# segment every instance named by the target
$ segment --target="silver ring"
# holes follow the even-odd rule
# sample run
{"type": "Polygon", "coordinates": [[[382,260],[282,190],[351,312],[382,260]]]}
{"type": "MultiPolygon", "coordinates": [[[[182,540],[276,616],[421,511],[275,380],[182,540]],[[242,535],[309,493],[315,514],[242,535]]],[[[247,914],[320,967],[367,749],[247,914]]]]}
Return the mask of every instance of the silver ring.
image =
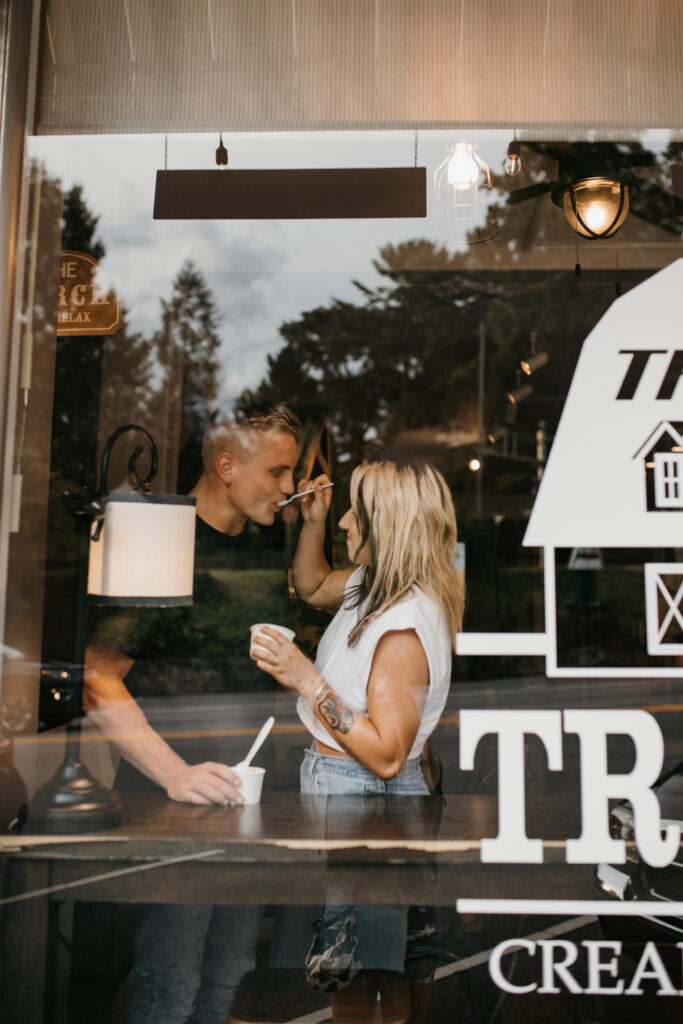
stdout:
{"type": "Polygon", "coordinates": [[[274,659],[274,664],[277,665],[279,664],[279,657],[276,656],[274,659]]]}

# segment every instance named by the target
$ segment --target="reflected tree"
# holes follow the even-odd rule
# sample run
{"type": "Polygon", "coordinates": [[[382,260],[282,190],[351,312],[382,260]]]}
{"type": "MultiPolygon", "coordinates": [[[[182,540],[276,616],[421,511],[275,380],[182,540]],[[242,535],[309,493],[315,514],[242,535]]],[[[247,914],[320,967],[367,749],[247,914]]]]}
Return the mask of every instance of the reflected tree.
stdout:
{"type": "MultiPolygon", "coordinates": [[[[124,312],[124,326],[112,336],[62,335],[56,339],[54,362],[54,386],[50,465],[50,495],[47,550],[48,574],[45,591],[44,654],[51,657],[70,658],[71,615],[76,555],[74,522],[65,505],[65,495],[79,496],[87,478],[94,485],[97,471],[98,437],[104,429],[109,432],[121,424],[121,416],[144,421],[150,414],[154,398],[152,348],[150,341],[129,330],[124,312]]],[[[100,261],[106,256],[105,244],[97,234],[99,219],[89,208],[81,186],[76,185],[64,195],[61,213],[61,248],[84,253],[100,261]]],[[[53,339],[56,321],[56,296],[59,279],[59,252],[51,251],[54,307],[49,311],[51,335],[53,339]]],[[[41,198],[41,219],[55,218],[54,189],[44,188],[41,198]]]]}
{"type": "Polygon", "coordinates": [[[218,353],[220,342],[218,331],[219,318],[214,298],[202,274],[190,259],[183,264],[174,281],[170,300],[161,299],[162,315],[162,326],[155,338],[155,346],[159,360],[172,393],[175,381],[175,394],[170,400],[180,401],[180,442],[178,487],[179,493],[186,493],[196,482],[201,472],[201,443],[204,432],[215,416],[218,391],[218,375],[220,364],[218,353]]]}
{"type": "MultiPolygon", "coordinates": [[[[332,431],[337,460],[350,465],[396,448],[396,442],[407,432],[438,428],[463,448],[461,454],[444,446],[437,459],[452,476],[464,470],[478,433],[479,323],[486,329],[484,425],[488,430],[506,419],[506,393],[516,386],[520,360],[529,353],[530,333],[535,330],[539,345],[552,355],[548,363],[534,379],[534,394],[516,410],[516,442],[533,457],[537,424],[543,419],[551,436],[557,423],[582,342],[614,297],[609,285],[577,287],[572,270],[547,272],[500,270],[478,264],[475,253],[466,260],[423,238],[383,247],[373,265],[383,281],[371,287],[356,280],[357,303],[334,300],[280,326],[284,347],[268,359],[267,373],[257,390],[241,395],[243,408],[254,402],[291,402],[302,414],[327,420],[332,431]]],[[[529,495],[532,471],[510,464],[505,469],[522,478],[522,487],[529,495]]]]}
{"type": "Polygon", "coordinates": [[[74,185],[64,196],[64,202],[62,216],[62,248],[87,254],[99,261],[104,257],[106,251],[102,240],[95,237],[99,218],[89,208],[84,198],[82,185],[74,185]]]}

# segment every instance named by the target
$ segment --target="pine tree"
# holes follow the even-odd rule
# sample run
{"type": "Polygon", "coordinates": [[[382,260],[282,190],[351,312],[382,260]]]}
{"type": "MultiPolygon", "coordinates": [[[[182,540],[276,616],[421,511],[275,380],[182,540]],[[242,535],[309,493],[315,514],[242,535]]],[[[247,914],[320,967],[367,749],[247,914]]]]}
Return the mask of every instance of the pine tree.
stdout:
{"type": "Polygon", "coordinates": [[[217,332],[219,318],[214,299],[204,277],[191,260],[187,260],[175,279],[170,300],[162,300],[162,328],[156,339],[160,363],[166,367],[168,377],[173,376],[173,366],[182,365],[182,384],[180,390],[181,423],[180,432],[178,489],[181,494],[192,488],[201,473],[201,444],[204,432],[214,417],[218,391],[218,382],[220,337],[217,332]]]}
{"type": "Polygon", "coordinates": [[[101,240],[93,238],[100,218],[90,211],[84,199],[82,186],[76,184],[65,194],[62,218],[62,249],[86,253],[99,261],[104,257],[106,250],[101,240]]]}

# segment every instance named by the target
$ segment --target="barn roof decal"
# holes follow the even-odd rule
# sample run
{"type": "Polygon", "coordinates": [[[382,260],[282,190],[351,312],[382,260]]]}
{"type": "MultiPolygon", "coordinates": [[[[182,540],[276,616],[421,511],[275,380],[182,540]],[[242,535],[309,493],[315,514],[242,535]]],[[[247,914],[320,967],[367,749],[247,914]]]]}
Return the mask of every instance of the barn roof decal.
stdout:
{"type": "Polygon", "coordinates": [[[584,342],[524,539],[525,546],[579,547],[683,547],[683,474],[683,452],[679,452],[683,414],[683,259],[679,259],[615,301],[584,342]],[[648,454],[657,448],[653,462],[648,454]]]}

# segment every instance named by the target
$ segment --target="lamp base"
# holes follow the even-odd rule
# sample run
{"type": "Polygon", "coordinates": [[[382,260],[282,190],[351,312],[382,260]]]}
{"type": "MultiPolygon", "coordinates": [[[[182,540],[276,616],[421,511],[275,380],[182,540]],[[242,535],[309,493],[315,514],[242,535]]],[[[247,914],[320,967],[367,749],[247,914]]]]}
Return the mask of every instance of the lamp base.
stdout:
{"type": "Polygon", "coordinates": [[[36,791],[28,806],[28,816],[23,832],[38,834],[73,834],[111,829],[121,825],[121,813],[116,797],[92,776],[83,763],[77,760],[66,760],[60,766],[52,778],[36,791]]]}

